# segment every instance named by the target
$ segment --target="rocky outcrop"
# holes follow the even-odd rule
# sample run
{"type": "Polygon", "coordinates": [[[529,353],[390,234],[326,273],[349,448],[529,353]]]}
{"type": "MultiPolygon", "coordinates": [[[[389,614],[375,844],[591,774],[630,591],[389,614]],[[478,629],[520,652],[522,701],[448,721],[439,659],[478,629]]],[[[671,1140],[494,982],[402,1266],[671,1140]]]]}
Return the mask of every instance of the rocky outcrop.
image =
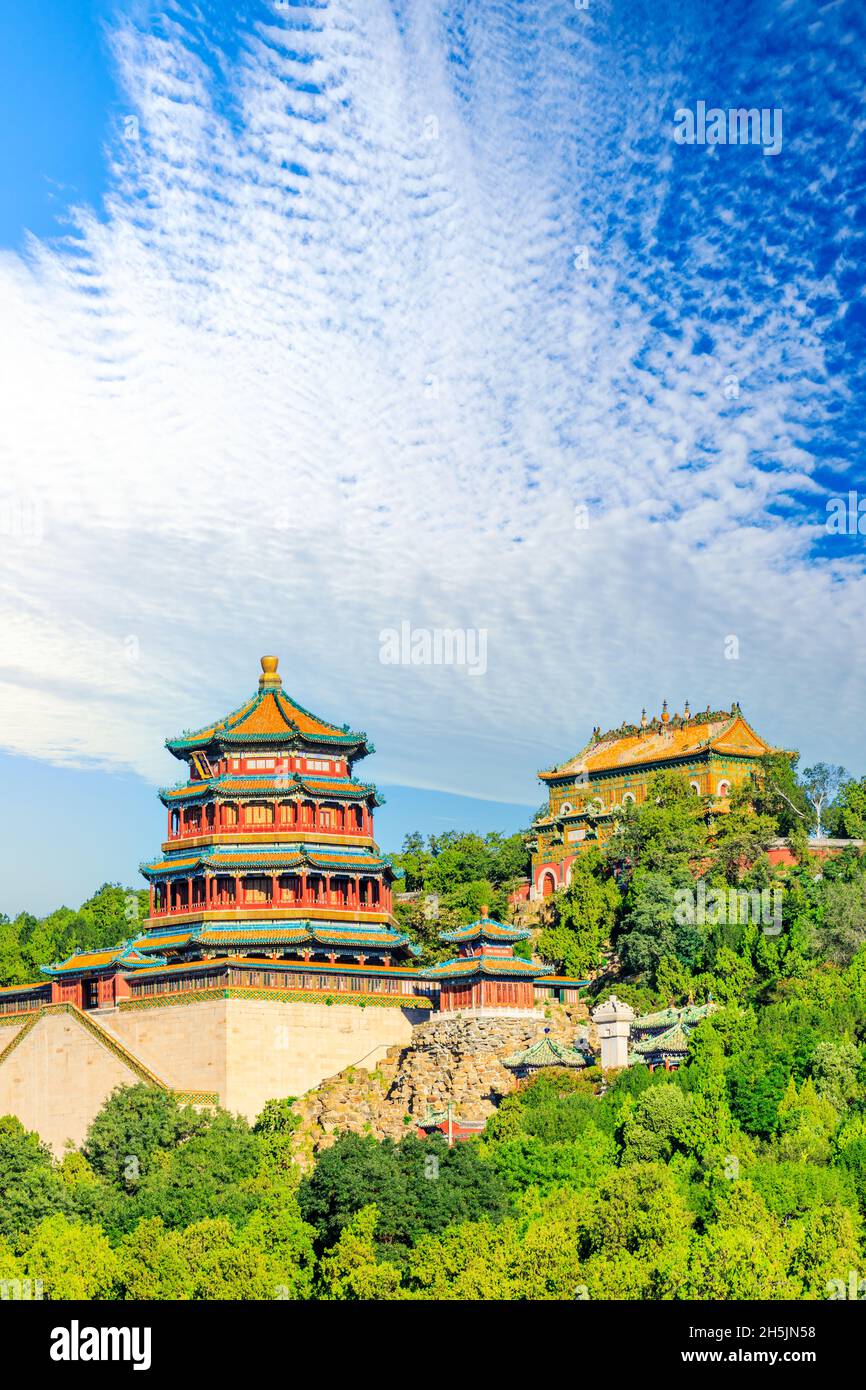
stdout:
{"type": "Polygon", "coordinates": [[[515,1087],[514,1075],[502,1065],[501,1058],[528,1045],[543,1034],[545,1023],[538,1019],[458,1015],[452,1018],[439,1017],[417,1027],[411,1046],[405,1050],[388,1097],[416,1121],[423,1119],[429,1110],[440,1111],[450,1102],[461,1119],[484,1120],[492,1114],[501,1098],[515,1087]]]}
{"type": "Polygon", "coordinates": [[[296,1155],[303,1164],[311,1160],[316,1150],[328,1146],[340,1130],[399,1140],[431,1111],[442,1111],[450,1102],[456,1119],[483,1120],[494,1112],[501,1098],[516,1087],[514,1075],[502,1063],[502,1058],[540,1039],[546,1027],[557,1040],[572,1045],[579,1027],[586,1027],[586,1012],[582,1004],[573,1009],[555,1005],[544,1016],[440,1015],[419,1025],[407,1047],[392,1047],[373,1072],[349,1067],[297,1101],[294,1109],[302,1121],[296,1137],[296,1155]]]}

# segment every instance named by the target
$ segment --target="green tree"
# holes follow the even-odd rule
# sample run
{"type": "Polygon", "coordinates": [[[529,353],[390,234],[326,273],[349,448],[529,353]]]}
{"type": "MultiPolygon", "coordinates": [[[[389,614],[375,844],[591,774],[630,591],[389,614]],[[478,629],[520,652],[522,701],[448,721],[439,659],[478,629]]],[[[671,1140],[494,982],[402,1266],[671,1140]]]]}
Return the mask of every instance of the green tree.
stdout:
{"type": "Polygon", "coordinates": [[[160,1154],[150,1165],[134,1196],[119,1209],[118,1225],[126,1230],[138,1220],[160,1215],[167,1226],[177,1228],[213,1219],[224,1218],[239,1226],[256,1207],[256,1197],[251,1185],[258,1170],[261,1156],[259,1141],[243,1118],[224,1111],[217,1111],[207,1117],[207,1123],[174,1149],[160,1154]]]}
{"type": "Polygon", "coordinates": [[[752,865],[767,850],[777,834],[777,826],[773,817],[766,814],[757,814],[751,805],[733,797],[729,813],[717,817],[717,821],[710,845],[711,857],[711,867],[730,885],[739,884],[743,878],[744,868],[752,865]]]}
{"type": "Polygon", "coordinates": [[[489,1146],[489,1163],[502,1176],[509,1190],[516,1195],[531,1187],[545,1193],[564,1186],[574,1190],[594,1186],[604,1172],[616,1165],[617,1148],[613,1138],[590,1124],[584,1127],[579,1140],[560,1143],[549,1143],[535,1135],[522,1133],[489,1146]]]}
{"type": "Polygon", "coordinates": [[[840,786],[836,800],[828,815],[828,830],[831,835],[840,838],[866,839],[866,775],[858,779],[848,779],[840,786]]]}
{"type": "Polygon", "coordinates": [[[621,929],[617,944],[621,960],[626,970],[653,978],[661,962],[664,958],[673,958],[689,969],[699,962],[704,946],[702,929],[690,923],[682,909],[680,893],[684,891],[691,893],[694,884],[683,870],[675,881],[662,872],[638,867],[629,887],[621,929]]]}
{"type": "Polygon", "coordinates": [[[818,1094],[831,1103],[836,1111],[842,1114],[861,1094],[859,1075],[863,1060],[860,1049],[848,1038],[843,1038],[838,1041],[828,1040],[819,1041],[816,1045],[813,1063],[813,1076],[818,1094]]]}
{"type": "Polygon", "coordinates": [[[577,977],[586,977],[600,965],[604,948],[608,944],[620,904],[619,892],[597,850],[591,848],[573,862],[569,886],[553,898],[553,922],[539,934],[537,949],[543,959],[555,962],[568,974],[577,977]]]}
{"type": "Polygon", "coordinates": [[[607,850],[607,857],[615,864],[625,861],[633,867],[641,867],[645,872],[680,877],[705,856],[708,839],[708,809],[705,800],[696,796],[681,775],[670,772],[658,772],[648,778],[646,800],[639,805],[631,804],[623,810],[617,833],[607,850]]]}
{"type": "Polygon", "coordinates": [[[849,965],[858,950],[866,941],[866,876],[849,882],[839,880],[823,883],[820,896],[820,918],[810,929],[814,946],[821,955],[840,965],[849,965]]]}
{"type": "Polygon", "coordinates": [[[779,836],[803,835],[814,823],[815,816],[796,771],[800,754],[781,751],[764,754],[754,775],[752,802],[758,814],[769,816],[775,821],[779,836]]]}
{"type": "Polygon", "coordinates": [[[840,788],[845,780],[845,770],[840,766],[820,762],[804,770],[802,777],[802,783],[808,800],[814,812],[816,835],[821,836],[823,828],[823,817],[830,809],[840,788]]]}
{"type": "Polygon", "coordinates": [[[802,1283],[790,1270],[792,1256],[791,1242],[782,1223],[771,1214],[760,1196],[747,1181],[737,1181],[729,1184],[716,1221],[702,1237],[695,1237],[692,1242],[687,1276],[679,1296],[686,1299],[713,1301],[768,1299],[778,1300],[802,1297],[802,1283]]]}
{"type": "Polygon", "coordinates": [[[681,1144],[685,1135],[692,1102],[679,1085],[672,1083],[653,1087],[640,1097],[626,1119],[623,1128],[623,1163],[667,1161],[681,1144]]]}
{"type": "Polygon", "coordinates": [[[27,1131],[17,1118],[8,1115],[0,1117],[0,1236],[16,1237],[30,1230],[45,1217],[69,1210],[71,1203],[69,1194],[58,1172],[54,1169],[50,1150],[40,1140],[37,1134],[27,1131]]]}
{"type": "Polygon", "coordinates": [[[181,1106],[173,1094],[142,1082],[133,1086],[116,1088],[89,1125],[82,1151],[93,1171],[104,1177],[117,1188],[127,1192],[135,1191],[149,1171],[154,1157],[159,1151],[172,1149],[204,1126],[207,1121],[191,1107],[181,1106]]]}
{"type": "Polygon", "coordinates": [[[777,1151],[781,1160],[828,1162],[831,1154],[831,1140],[838,1123],[838,1114],[830,1102],[819,1095],[812,1078],[807,1078],[798,1089],[792,1076],[778,1107],[780,1133],[777,1142],[777,1151]]]}
{"type": "Polygon", "coordinates": [[[18,1252],[25,1275],[34,1280],[42,1280],[44,1297],[57,1300],[80,1300],[111,1299],[115,1293],[120,1264],[101,1227],[69,1220],[62,1212],[56,1212],[19,1237],[18,1252]]]}
{"type": "Polygon", "coordinates": [[[139,1301],[164,1300],[177,1301],[191,1299],[193,1286],[182,1231],[167,1230],[159,1215],[141,1221],[123,1237],[118,1248],[119,1271],[118,1278],[124,1298],[139,1301]]]}
{"type": "Polygon", "coordinates": [[[320,1266],[320,1297],[329,1300],[385,1300],[400,1297],[401,1272],[393,1264],[378,1259],[375,1235],[377,1224],[377,1209],[374,1203],[359,1209],[344,1226],[336,1243],[322,1258],[320,1266]]]}
{"type": "Polygon", "coordinates": [[[343,1132],[333,1146],[321,1153],[313,1173],[302,1181],[298,1194],[301,1214],[316,1230],[320,1249],[335,1244],[345,1226],[362,1206],[377,1205],[376,1239],[383,1246],[408,1248],[421,1233],[441,1231],[449,1223],[480,1216],[501,1219],[509,1209],[508,1191],[502,1176],[483,1160],[477,1143],[460,1143],[449,1149],[443,1138],[422,1140],[410,1135],[399,1144],[343,1132]]]}

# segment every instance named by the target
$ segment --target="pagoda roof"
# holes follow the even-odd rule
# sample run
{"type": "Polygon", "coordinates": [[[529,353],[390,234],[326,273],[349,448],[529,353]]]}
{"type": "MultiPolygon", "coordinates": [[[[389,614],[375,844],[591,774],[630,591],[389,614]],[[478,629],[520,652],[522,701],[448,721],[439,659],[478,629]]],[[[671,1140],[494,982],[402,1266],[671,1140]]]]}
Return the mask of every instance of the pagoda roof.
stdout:
{"type": "Polygon", "coordinates": [[[166,741],[166,746],[177,758],[185,758],[193,751],[206,749],[212,745],[229,748],[262,746],[275,747],[302,744],[341,749],[357,759],[372,751],[365,734],[351,731],[347,726],[338,727],[320,718],[293,701],[283,690],[281,679],[277,673],[278,657],[262,657],[258,692],[237,709],[197,730],[189,731],[166,741]]]}
{"type": "Polygon", "coordinates": [[[225,946],[249,946],[257,944],[265,946],[288,946],[301,945],[310,941],[311,934],[306,922],[286,927],[238,928],[233,926],[225,930],[209,927],[201,931],[194,939],[196,945],[204,947],[225,946]]]}
{"type": "Polygon", "coordinates": [[[422,981],[423,977],[417,967],[409,965],[362,965],[351,963],[333,963],[322,961],[265,960],[254,956],[238,956],[229,961],[208,959],[204,960],[156,963],[145,973],[162,976],[200,970],[215,973],[229,965],[281,971],[292,974],[299,973],[346,975],[371,975],[377,978],[390,977],[422,981]]]}
{"type": "Polygon", "coordinates": [[[444,942],[458,945],[486,939],[495,944],[510,943],[531,938],[531,931],[511,925],[507,925],[490,918],[486,914],[486,909],[482,909],[483,914],[479,919],[452,931],[440,933],[438,938],[444,942]]]}
{"type": "Polygon", "coordinates": [[[324,923],[301,920],[285,926],[268,923],[257,925],[231,923],[224,928],[209,923],[197,931],[187,932],[172,939],[157,932],[153,937],[144,936],[132,943],[137,950],[142,952],[152,949],[209,948],[227,946],[285,946],[320,945],[338,949],[365,948],[376,950],[405,948],[413,955],[420,955],[422,949],[407,936],[386,926],[362,922],[324,923]]]}
{"type": "Polygon", "coordinates": [[[611,771],[615,771],[710,753],[757,758],[775,750],[752,729],[736,705],[729,711],[703,712],[687,718],[676,716],[668,720],[654,720],[645,726],[625,725],[602,734],[598,731],[579,753],[564,763],[540,773],[540,778],[545,781],[611,771]]]}
{"type": "Polygon", "coordinates": [[[260,795],[270,797],[290,798],[304,794],[318,799],[325,798],[359,800],[373,799],[376,805],[382,804],[377,788],[372,784],[359,783],[350,778],[312,777],[296,772],[288,775],[269,774],[240,776],[228,774],[158,790],[159,799],[167,806],[188,800],[260,795]]]}
{"type": "Polygon", "coordinates": [[[547,1066],[567,1067],[572,1068],[587,1066],[587,1058],[575,1049],[566,1047],[552,1038],[549,1034],[545,1034],[541,1039],[527,1048],[512,1054],[503,1060],[503,1065],[510,1069],[535,1069],[547,1066]]]}
{"type": "Polygon", "coordinates": [[[146,952],[179,949],[188,945],[193,939],[193,935],[188,929],[174,933],[166,932],[156,932],[152,936],[146,935],[136,939],[133,943],[134,949],[139,952],[146,952]]]}
{"type": "Polygon", "coordinates": [[[60,975],[82,972],[93,973],[101,973],[116,967],[128,970],[150,967],[165,962],[160,958],[155,959],[141,955],[133,942],[127,942],[120,945],[98,951],[73,953],[65,960],[40,967],[41,973],[54,977],[60,975]]]}
{"type": "Polygon", "coordinates": [[[404,934],[385,927],[360,923],[334,923],[298,922],[289,927],[270,927],[257,928],[229,926],[224,930],[210,925],[195,937],[195,944],[209,947],[225,945],[301,945],[306,944],[327,946],[342,949],[358,947],[372,950],[405,947],[414,955],[420,954],[422,948],[414,943],[404,934]]]}
{"type": "Polygon", "coordinates": [[[690,1004],[680,1007],[672,1007],[636,1018],[632,1026],[634,1033],[650,1029],[656,1031],[668,1029],[680,1022],[688,1026],[694,1026],[720,1007],[710,999],[705,1005],[690,1004]]]}
{"type": "Polygon", "coordinates": [[[632,1047],[632,1052],[641,1056],[657,1053],[672,1055],[686,1054],[688,1047],[691,1030],[678,1021],[674,1026],[660,1033],[654,1033],[634,1043],[632,1047]]]}
{"type": "Polygon", "coordinates": [[[553,966],[542,966],[518,957],[493,956],[483,952],[479,955],[458,957],[432,967],[424,971],[425,976],[432,978],[457,978],[479,974],[502,977],[507,976],[533,979],[553,972],[553,966]]]}
{"type": "Polygon", "coordinates": [[[173,858],[168,858],[140,865],[140,871],[148,880],[167,876],[176,873],[189,873],[201,870],[267,870],[285,872],[305,867],[316,870],[354,871],[372,873],[390,869],[388,862],[380,856],[367,853],[344,854],[287,847],[283,849],[260,851],[252,849],[237,852],[207,850],[173,858]]]}

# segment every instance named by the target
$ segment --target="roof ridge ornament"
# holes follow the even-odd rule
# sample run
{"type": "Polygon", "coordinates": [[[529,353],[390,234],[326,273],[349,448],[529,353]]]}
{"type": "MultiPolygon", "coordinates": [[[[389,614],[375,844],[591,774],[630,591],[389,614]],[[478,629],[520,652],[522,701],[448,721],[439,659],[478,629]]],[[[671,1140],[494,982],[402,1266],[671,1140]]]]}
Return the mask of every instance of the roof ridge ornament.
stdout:
{"type": "Polygon", "coordinates": [[[262,673],[259,678],[259,689],[263,691],[282,689],[282,680],[278,672],[279,657],[272,655],[265,655],[260,658],[262,673]]]}

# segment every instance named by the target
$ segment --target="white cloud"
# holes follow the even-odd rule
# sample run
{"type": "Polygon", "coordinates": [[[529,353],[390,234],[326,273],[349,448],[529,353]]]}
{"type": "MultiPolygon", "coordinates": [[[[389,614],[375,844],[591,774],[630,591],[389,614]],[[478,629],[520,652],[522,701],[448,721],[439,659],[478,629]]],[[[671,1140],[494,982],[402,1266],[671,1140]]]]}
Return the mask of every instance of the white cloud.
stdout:
{"type": "Polygon", "coordinates": [[[175,16],[150,33],[120,32],[114,49],[140,140],[114,142],[114,187],[103,217],[82,213],[76,238],[0,260],[5,495],[23,514],[37,506],[41,536],[9,529],[2,546],[0,740],[13,751],[166,777],[161,738],[237,705],[254,686],[259,653],[280,652],[286,685],[301,702],[375,737],[377,779],[536,804],[533,770],[575,750],[591,729],[661,705],[741,702],[767,737],[855,765],[864,711],[861,566],[813,561],[796,496],[813,486],[812,436],[844,382],[831,379],[809,305],[820,283],[806,256],[786,281],[768,253],[759,282],[741,241],[748,202],[711,213],[705,172],[689,180],[667,134],[668,81],[649,68],[640,87],[628,80],[627,62],[559,4],[483,10],[466,28],[464,65],[448,61],[449,34],[429,5],[401,19],[381,0],[346,0],[255,26],[223,79],[175,16]],[[407,619],[414,625],[488,629],[488,674],[380,665],[378,633],[407,619]],[[688,228],[676,258],[664,223],[673,215],[688,228]],[[740,661],[723,659],[727,634],[740,636],[740,661]],[[575,530],[574,505],[588,506],[589,529],[575,530]],[[575,246],[589,246],[589,269],[574,268],[575,246]],[[726,400],[723,383],[734,373],[741,395],[726,400]],[[713,351],[694,352],[706,331],[713,351]]]}

